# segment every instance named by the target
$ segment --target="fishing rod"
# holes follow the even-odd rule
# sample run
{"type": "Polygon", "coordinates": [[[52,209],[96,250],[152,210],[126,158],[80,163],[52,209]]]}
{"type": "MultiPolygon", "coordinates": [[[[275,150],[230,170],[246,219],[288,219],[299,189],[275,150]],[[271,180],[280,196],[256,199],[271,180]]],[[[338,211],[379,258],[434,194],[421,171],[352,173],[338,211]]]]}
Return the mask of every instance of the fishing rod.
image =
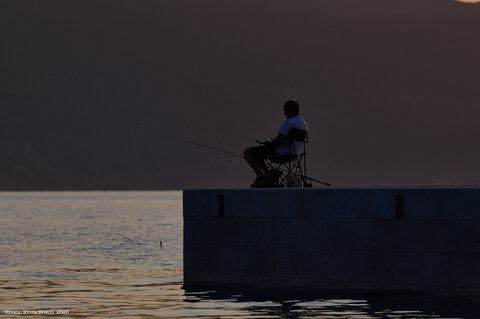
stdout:
{"type": "Polygon", "coordinates": [[[317,182],[318,183],[322,184],[326,186],[331,186],[331,184],[329,183],[323,182],[319,180],[306,176],[303,177],[307,179],[308,179],[308,180],[317,182]]]}
{"type": "Polygon", "coordinates": [[[213,150],[227,154],[237,157],[241,158],[243,159],[244,157],[238,154],[233,153],[228,151],[222,150],[215,147],[214,147],[199,143],[185,140],[177,138],[167,137],[163,137],[166,139],[183,143],[188,144],[199,146],[213,150]]]}
{"type": "MultiPolygon", "coordinates": [[[[162,137],[165,139],[179,142],[187,144],[194,145],[202,147],[216,151],[231,155],[240,158],[244,159],[244,157],[238,154],[227,151],[211,146],[200,143],[190,141],[182,139],[170,137],[162,137]]],[[[315,181],[316,182],[327,186],[331,186],[331,184],[306,176],[303,177],[311,181],[315,181]]]]}

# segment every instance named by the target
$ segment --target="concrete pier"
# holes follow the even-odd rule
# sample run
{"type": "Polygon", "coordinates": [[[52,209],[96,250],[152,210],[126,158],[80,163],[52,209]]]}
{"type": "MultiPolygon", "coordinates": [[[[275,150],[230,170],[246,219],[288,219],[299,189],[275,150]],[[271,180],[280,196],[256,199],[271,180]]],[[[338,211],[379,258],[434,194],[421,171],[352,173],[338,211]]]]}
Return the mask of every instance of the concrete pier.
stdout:
{"type": "Polygon", "coordinates": [[[312,287],[325,289],[422,290],[449,295],[480,295],[480,188],[355,188],[301,189],[216,189],[184,191],[184,279],[186,285],[282,287],[312,287]]]}

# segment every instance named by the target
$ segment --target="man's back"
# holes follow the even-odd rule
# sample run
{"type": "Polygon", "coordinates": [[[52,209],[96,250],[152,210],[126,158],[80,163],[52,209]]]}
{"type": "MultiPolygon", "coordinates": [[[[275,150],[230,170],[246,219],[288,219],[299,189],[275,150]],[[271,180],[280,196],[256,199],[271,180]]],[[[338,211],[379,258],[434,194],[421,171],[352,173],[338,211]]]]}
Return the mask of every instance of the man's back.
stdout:
{"type": "Polygon", "coordinates": [[[279,131],[282,134],[286,136],[285,140],[281,144],[277,146],[276,150],[280,155],[284,155],[289,153],[297,155],[303,144],[303,142],[294,140],[290,137],[290,129],[293,128],[304,131],[308,131],[308,126],[304,119],[299,115],[286,119],[279,131]]]}

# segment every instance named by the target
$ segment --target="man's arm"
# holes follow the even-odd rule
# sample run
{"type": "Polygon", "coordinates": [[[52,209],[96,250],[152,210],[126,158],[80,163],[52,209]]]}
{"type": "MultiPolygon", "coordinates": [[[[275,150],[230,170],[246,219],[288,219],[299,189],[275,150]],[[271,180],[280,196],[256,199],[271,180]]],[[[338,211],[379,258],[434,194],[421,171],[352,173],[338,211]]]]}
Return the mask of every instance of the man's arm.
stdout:
{"type": "Polygon", "coordinates": [[[286,136],[281,133],[277,133],[279,134],[269,143],[276,144],[278,144],[285,139],[286,136]]]}

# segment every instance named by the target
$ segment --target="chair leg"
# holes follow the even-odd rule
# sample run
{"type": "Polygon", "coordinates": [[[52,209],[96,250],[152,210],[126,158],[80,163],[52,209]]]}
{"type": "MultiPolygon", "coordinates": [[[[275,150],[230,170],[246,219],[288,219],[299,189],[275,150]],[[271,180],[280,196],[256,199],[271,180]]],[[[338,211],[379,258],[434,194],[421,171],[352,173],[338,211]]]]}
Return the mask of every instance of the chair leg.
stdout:
{"type": "Polygon", "coordinates": [[[288,163],[282,164],[277,164],[270,161],[267,161],[269,171],[274,170],[278,170],[284,173],[279,177],[277,183],[286,187],[294,187],[295,184],[301,187],[312,187],[312,184],[307,181],[306,176],[302,167],[302,162],[304,162],[304,155],[302,154],[294,160],[288,163]]]}
{"type": "Polygon", "coordinates": [[[302,158],[299,158],[297,162],[296,160],[295,163],[296,176],[298,180],[302,185],[302,187],[312,187],[312,184],[308,182],[305,174],[303,169],[302,168],[302,158]]]}

